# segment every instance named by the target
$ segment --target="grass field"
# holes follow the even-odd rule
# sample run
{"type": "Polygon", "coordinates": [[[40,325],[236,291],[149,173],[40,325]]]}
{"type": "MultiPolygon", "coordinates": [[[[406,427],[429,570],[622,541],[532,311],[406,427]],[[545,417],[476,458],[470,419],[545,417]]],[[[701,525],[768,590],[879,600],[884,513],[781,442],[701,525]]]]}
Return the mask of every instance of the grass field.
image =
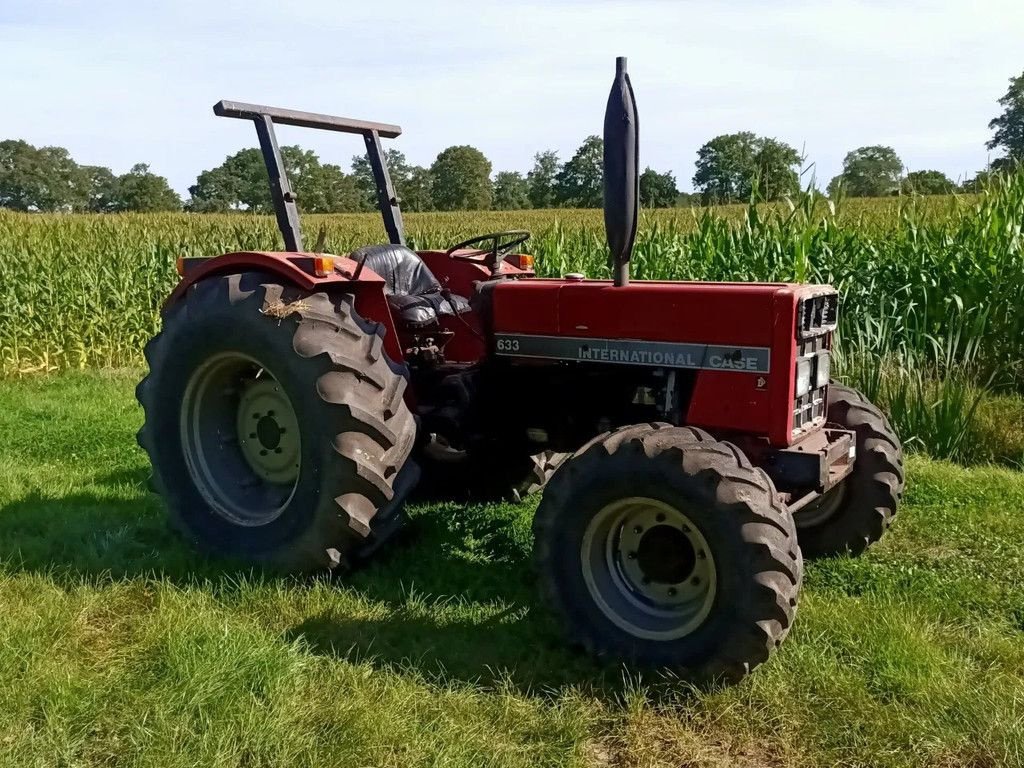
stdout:
{"type": "Polygon", "coordinates": [[[564,647],[546,615],[537,608],[528,562],[533,501],[519,506],[415,505],[408,535],[376,563],[344,580],[298,580],[247,573],[197,557],[166,529],[159,502],[144,491],[147,467],[133,440],[141,418],[132,395],[135,372],[34,377],[5,383],[0,393],[0,702],[0,765],[7,766],[639,766],[1012,766],[1024,764],[1024,474],[1004,469],[966,469],[917,457],[910,461],[907,500],[889,536],[864,558],[810,563],[795,631],[772,660],[735,689],[698,691],[656,675],[595,666],[564,647]]]}

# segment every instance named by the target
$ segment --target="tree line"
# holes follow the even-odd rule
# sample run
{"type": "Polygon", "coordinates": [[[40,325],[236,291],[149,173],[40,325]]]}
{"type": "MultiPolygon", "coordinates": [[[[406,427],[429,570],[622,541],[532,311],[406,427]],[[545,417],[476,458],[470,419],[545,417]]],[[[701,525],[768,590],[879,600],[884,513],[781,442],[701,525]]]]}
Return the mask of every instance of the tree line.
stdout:
{"type": "MultiPolygon", "coordinates": [[[[215,168],[203,171],[189,190],[189,199],[183,202],[164,177],[152,173],[146,164],[136,164],[127,174],[115,175],[109,168],[77,164],[66,149],[58,147],[37,148],[21,140],[0,141],[0,206],[17,210],[94,212],[187,210],[201,212],[272,211],[267,174],[259,149],[240,149],[215,168]]],[[[530,172],[501,171],[492,176],[492,164],[480,150],[468,145],[451,146],[441,151],[429,167],[411,165],[399,150],[386,150],[390,174],[403,208],[407,211],[601,207],[603,187],[603,139],[593,134],[563,163],[552,150],[536,153],[530,172]]],[[[679,192],[674,174],[646,168],[640,176],[641,205],[649,208],[782,199],[801,191],[800,170],[805,160],[795,148],[777,139],[741,132],[716,136],[698,149],[693,193],[679,192]]],[[[859,147],[845,155],[842,172],[827,184],[828,196],[869,197],[903,194],[928,195],[977,190],[991,172],[1003,170],[1024,161],[1024,73],[1019,75],[999,102],[1004,111],[988,124],[993,134],[986,147],[1004,152],[990,166],[959,186],[939,170],[908,171],[893,148],[879,145],[859,147]]],[[[314,152],[293,145],[280,148],[290,181],[303,212],[316,213],[369,211],[376,208],[376,192],[371,168],[365,156],[353,157],[349,171],[322,161],[314,152]]]]}

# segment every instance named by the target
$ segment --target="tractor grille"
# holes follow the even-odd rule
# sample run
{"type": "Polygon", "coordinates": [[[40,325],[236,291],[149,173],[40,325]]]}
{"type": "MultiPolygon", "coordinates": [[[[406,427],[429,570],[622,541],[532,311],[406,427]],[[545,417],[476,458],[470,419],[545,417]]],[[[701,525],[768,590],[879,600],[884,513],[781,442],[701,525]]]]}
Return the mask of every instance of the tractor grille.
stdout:
{"type": "Polygon", "coordinates": [[[835,330],[838,317],[838,294],[834,292],[829,292],[802,299],[797,310],[797,324],[796,333],[798,340],[835,330]]]}
{"type": "Polygon", "coordinates": [[[794,431],[801,430],[812,425],[824,416],[825,408],[826,387],[814,389],[808,394],[795,398],[793,426],[794,431]]]}
{"type": "Polygon", "coordinates": [[[810,387],[795,395],[793,415],[793,432],[800,431],[823,421],[825,414],[828,376],[831,359],[828,347],[829,336],[820,335],[798,342],[797,367],[798,371],[802,363],[810,368],[810,387]]]}

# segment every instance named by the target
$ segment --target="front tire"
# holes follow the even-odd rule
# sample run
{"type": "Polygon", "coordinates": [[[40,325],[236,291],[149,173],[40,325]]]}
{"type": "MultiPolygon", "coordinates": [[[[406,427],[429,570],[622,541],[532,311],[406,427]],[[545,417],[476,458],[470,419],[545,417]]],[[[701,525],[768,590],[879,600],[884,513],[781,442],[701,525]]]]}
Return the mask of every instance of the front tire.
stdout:
{"type": "Polygon", "coordinates": [[[597,438],[564,462],[548,484],[534,521],[536,563],[543,592],[571,639],[597,657],[677,669],[695,680],[737,680],[766,660],[787,634],[794,618],[802,575],[802,561],[793,523],[767,475],[752,466],[735,445],[716,441],[702,430],[655,424],[624,428],[597,438]]]}
{"type": "Polygon", "coordinates": [[[399,526],[403,501],[418,477],[418,468],[408,460],[415,438],[415,422],[403,399],[407,375],[383,354],[381,329],[358,316],[351,295],[332,297],[276,284],[267,275],[244,273],[206,279],[191,287],[184,298],[165,312],[163,329],[145,348],[150,372],[136,390],[146,418],[137,438],[153,464],[152,487],[164,497],[172,524],[193,544],[211,553],[255,562],[287,571],[316,571],[347,565],[376,547],[399,526]]]}
{"type": "Polygon", "coordinates": [[[851,474],[822,497],[794,514],[801,547],[806,557],[822,557],[848,553],[857,556],[881,538],[892,522],[904,489],[904,477],[902,445],[884,414],[858,391],[832,382],[828,390],[827,422],[855,432],[856,460],[851,474]]]}

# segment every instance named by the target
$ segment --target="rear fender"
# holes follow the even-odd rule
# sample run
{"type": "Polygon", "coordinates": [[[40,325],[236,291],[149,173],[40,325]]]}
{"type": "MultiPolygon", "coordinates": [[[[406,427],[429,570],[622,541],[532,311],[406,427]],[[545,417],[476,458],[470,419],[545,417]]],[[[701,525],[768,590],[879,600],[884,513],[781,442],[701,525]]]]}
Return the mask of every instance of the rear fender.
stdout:
{"type": "Polygon", "coordinates": [[[403,364],[404,358],[394,322],[384,292],[385,281],[370,269],[364,269],[359,272],[358,279],[353,279],[357,270],[357,263],[345,257],[329,256],[333,261],[333,270],[323,276],[317,275],[315,261],[325,254],[244,251],[228,253],[217,257],[183,259],[181,268],[182,278],[163,305],[165,309],[182,299],[190,286],[209,277],[250,271],[265,272],[273,275],[283,283],[309,292],[324,291],[330,293],[354,293],[357,312],[364,318],[382,324],[385,330],[384,350],[393,361],[403,364]]]}

